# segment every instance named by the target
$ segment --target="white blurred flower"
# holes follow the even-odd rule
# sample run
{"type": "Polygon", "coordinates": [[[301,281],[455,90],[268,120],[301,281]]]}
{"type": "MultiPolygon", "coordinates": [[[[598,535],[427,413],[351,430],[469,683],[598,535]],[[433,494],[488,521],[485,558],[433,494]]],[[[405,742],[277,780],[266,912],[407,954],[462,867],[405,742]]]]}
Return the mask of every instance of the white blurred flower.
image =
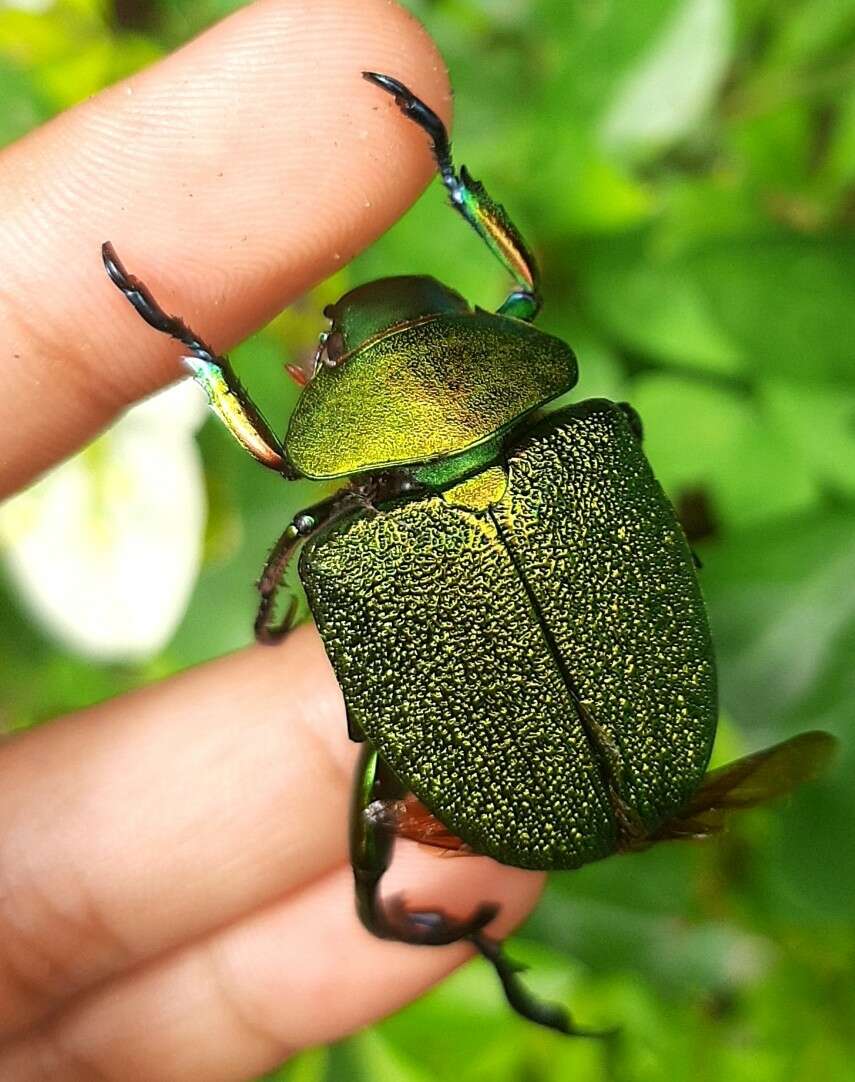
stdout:
{"type": "Polygon", "coordinates": [[[54,6],[55,0],[0,0],[0,9],[6,7],[15,10],[24,11],[33,14],[40,14],[45,13],[54,6]]]}
{"type": "Polygon", "coordinates": [[[206,417],[204,393],[189,379],[137,405],[90,446],[0,508],[0,540],[12,578],[28,608],[45,629],[72,651],[104,661],[141,660],[157,652],[169,639],[183,615],[199,569],[206,513],[205,491],[201,459],[192,435],[206,417]]]}

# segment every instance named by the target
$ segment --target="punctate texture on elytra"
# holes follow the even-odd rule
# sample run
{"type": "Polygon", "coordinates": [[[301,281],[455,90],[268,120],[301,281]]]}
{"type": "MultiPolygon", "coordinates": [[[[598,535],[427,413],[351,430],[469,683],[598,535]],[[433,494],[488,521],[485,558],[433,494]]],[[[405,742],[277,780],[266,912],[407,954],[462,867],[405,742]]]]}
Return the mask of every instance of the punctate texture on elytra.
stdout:
{"type": "Polygon", "coordinates": [[[539,869],[573,868],[618,848],[628,824],[651,830],[680,808],[706,769],[716,722],[715,670],[708,627],[688,545],[622,411],[610,402],[592,400],[553,416],[508,449],[507,486],[500,500],[480,512],[453,505],[448,495],[401,502],[377,514],[363,509],[337,522],[306,545],[299,566],[314,616],[342,687],[350,715],[409,788],[473,849],[514,865],[539,869]]]}

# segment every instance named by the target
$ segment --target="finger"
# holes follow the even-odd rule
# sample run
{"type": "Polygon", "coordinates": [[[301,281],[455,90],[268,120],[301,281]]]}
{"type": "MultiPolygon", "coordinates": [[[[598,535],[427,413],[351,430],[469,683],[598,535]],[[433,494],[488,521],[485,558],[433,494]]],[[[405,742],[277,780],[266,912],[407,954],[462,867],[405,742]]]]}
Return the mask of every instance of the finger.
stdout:
{"type": "MultiPolygon", "coordinates": [[[[0,746],[0,1035],[19,1032],[83,989],[230,922],[313,881],[346,859],[347,816],[354,748],[347,738],[343,702],[314,629],[300,628],[279,649],[255,648],[182,674],[177,678],[69,717],[0,746]]],[[[470,861],[452,861],[465,879],[470,861]]]]}
{"type": "Polygon", "coordinates": [[[15,1032],[82,988],[225,923],[310,881],[344,860],[353,745],[347,739],[343,703],[315,631],[307,627],[295,632],[279,649],[255,648],[195,669],[166,682],[65,718],[0,746],[0,1032],[15,1032]]]}
{"type": "Polygon", "coordinates": [[[364,68],[394,72],[448,116],[450,100],[442,61],[420,24],[390,0],[313,0],[258,0],[153,67],[81,104],[0,155],[0,248],[5,256],[0,296],[3,394],[0,398],[0,496],[19,485],[90,437],[123,407],[178,375],[176,346],[144,326],[106,279],[100,260],[101,241],[112,240],[130,271],[147,281],[159,300],[221,350],[242,338],[306,288],[343,265],[398,217],[431,176],[432,161],[423,134],[402,119],[391,100],[360,78],[364,68]]]}
{"type": "MultiPolygon", "coordinates": [[[[470,947],[420,948],[377,941],[359,926],[353,913],[351,875],[342,868],[297,896],[90,995],[0,1056],[0,1076],[12,1082],[35,1082],[60,1077],[79,1082],[137,1082],[237,1082],[267,1071],[301,1048],[337,1039],[405,1004],[470,956],[470,947]]],[[[487,895],[506,905],[492,932],[504,936],[533,904],[543,878],[476,858],[445,860],[411,848],[400,870],[408,883],[418,879],[422,887],[415,901],[452,897],[455,910],[462,916],[487,895]]]]}

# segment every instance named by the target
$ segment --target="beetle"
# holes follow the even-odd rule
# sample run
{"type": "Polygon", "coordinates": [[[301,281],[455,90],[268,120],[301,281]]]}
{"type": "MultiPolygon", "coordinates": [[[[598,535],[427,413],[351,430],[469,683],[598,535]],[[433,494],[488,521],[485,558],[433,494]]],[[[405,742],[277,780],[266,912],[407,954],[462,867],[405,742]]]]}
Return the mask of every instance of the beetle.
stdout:
{"type": "Polygon", "coordinates": [[[577,381],[577,360],[570,346],[532,326],[541,303],[537,262],[504,209],[464,167],[455,170],[447,130],[433,110],[390,75],[364,72],[426,136],[451,203],[513,276],[516,285],[495,314],[472,306],[455,290],[424,276],[391,277],[356,287],[323,312],[329,320],[283,442],[278,440],[229,365],[179,318],[166,314],[142,282],[127,272],[109,241],[101,251],[108,276],[148,324],[185,345],[187,365],[232,434],[259,462],[285,477],[343,481],[337,494],[296,515],[274,547],[260,579],[256,638],[278,643],[294,623],[295,602],[277,619],[276,596],[295,551],[309,606],[344,695],[350,739],[363,743],[354,789],[350,840],[358,916],[375,936],[429,947],[467,940],[495,967],[511,1007],[532,1021],[569,1034],[585,1034],[562,1006],[535,998],[487,928],[499,909],[486,901],[464,920],[439,910],[411,911],[400,897],[383,900],[379,888],[398,836],[528,869],[563,870],[668,839],[702,837],[720,830],[727,812],[784,793],[819,772],[834,746],[827,733],[809,732],[706,774],[718,716],[715,660],[693,556],[679,523],[642,450],[642,422],[629,404],[597,399],[549,410],[577,381]]]}

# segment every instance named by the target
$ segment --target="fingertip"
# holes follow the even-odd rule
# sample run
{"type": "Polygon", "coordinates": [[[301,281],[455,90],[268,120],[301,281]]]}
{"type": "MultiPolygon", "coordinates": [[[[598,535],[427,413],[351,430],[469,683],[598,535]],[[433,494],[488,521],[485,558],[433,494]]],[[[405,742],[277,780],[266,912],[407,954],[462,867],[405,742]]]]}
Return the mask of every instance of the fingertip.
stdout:
{"type": "Polygon", "coordinates": [[[0,491],[10,491],[92,436],[125,406],[175,378],[175,345],[153,333],[105,287],[103,263],[112,279],[121,265],[94,254],[108,236],[140,281],[220,349],[228,349],[318,281],[339,269],[397,220],[430,179],[433,169],[428,140],[360,75],[367,68],[402,78],[449,122],[451,99],[445,65],[425,29],[409,12],[388,0],[316,0],[309,5],[290,0],[261,0],[242,9],[164,60],[82,104],[4,152],[0,165],[0,206],[6,226],[0,233],[8,272],[4,284],[8,355],[26,357],[28,364],[5,371],[6,393],[0,407],[0,429],[16,436],[8,445],[0,438],[0,491]]]}

